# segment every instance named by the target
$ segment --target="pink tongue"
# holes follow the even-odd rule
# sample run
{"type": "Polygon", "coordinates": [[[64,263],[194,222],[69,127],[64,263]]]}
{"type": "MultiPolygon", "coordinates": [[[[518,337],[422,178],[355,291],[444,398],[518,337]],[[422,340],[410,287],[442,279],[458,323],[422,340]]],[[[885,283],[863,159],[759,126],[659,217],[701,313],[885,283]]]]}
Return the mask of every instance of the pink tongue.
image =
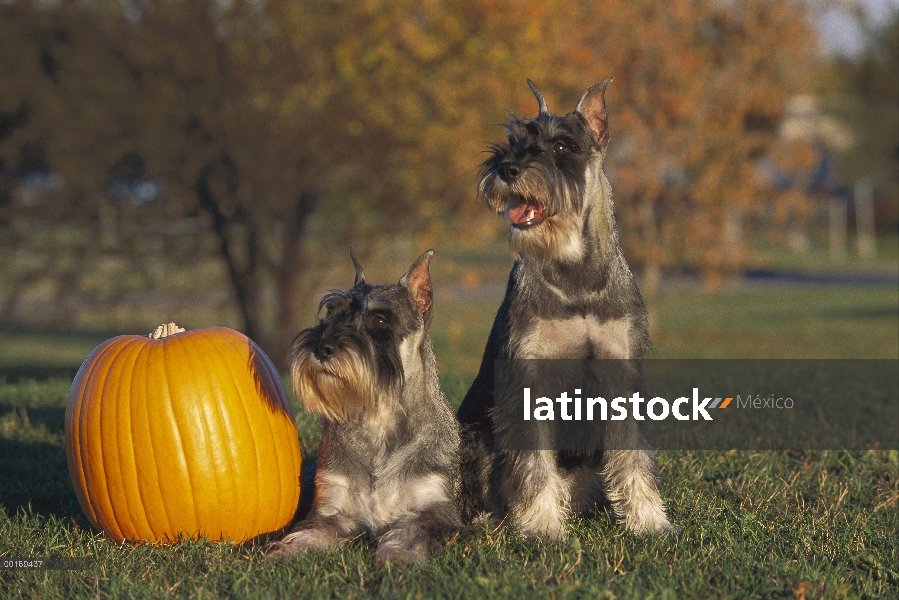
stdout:
{"type": "Polygon", "coordinates": [[[525,203],[523,203],[509,210],[509,218],[513,225],[520,225],[540,216],[540,211],[539,207],[525,203]]]}

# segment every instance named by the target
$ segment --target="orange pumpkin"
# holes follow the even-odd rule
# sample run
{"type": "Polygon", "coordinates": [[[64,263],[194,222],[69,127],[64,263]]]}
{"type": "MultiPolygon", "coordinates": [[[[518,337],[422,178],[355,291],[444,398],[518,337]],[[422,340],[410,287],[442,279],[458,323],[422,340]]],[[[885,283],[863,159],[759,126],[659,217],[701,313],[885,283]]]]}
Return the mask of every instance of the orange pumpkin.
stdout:
{"type": "MultiPolygon", "coordinates": [[[[291,521],[299,501],[301,457],[293,415],[279,375],[262,351],[243,334],[226,328],[214,327],[155,338],[129,335],[109,339],[94,350],[78,371],[68,398],[65,423],[66,450],[70,476],[81,507],[91,524],[119,542],[125,539],[163,542],[184,537],[241,541],[282,528],[291,521]]],[[[172,324],[155,332],[163,335],[172,324]]]]}

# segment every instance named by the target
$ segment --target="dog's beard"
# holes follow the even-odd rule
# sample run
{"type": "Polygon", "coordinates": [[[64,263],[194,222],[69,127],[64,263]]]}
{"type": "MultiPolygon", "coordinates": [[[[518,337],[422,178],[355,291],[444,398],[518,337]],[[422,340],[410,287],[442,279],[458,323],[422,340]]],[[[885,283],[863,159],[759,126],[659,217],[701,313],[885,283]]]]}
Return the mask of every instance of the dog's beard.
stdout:
{"type": "Polygon", "coordinates": [[[375,414],[377,408],[393,401],[393,394],[379,385],[376,379],[368,368],[366,360],[356,348],[344,348],[324,363],[320,362],[308,351],[298,349],[291,358],[291,375],[294,391],[298,399],[307,410],[335,421],[343,421],[364,418],[366,414],[370,415],[375,414]]]}
{"type": "Polygon", "coordinates": [[[579,221],[575,215],[557,215],[546,219],[539,225],[526,229],[510,227],[509,245],[514,251],[539,260],[558,259],[576,260],[581,257],[582,253],[579,221]]]}
{"type": "Polygon", "coordinates": [[[581,219],[578,208],[572,200],[574,192],[563,186],[558,189],[549,188],[547,177],[527,172],[509,186],[495,174],[490,174],[482,179],[479,191],[483,201],[498,214],[503,214],[510,222],[509,244],[513,251],[541,260],[553,258],[576,259],[581,256],[581,219]]]}

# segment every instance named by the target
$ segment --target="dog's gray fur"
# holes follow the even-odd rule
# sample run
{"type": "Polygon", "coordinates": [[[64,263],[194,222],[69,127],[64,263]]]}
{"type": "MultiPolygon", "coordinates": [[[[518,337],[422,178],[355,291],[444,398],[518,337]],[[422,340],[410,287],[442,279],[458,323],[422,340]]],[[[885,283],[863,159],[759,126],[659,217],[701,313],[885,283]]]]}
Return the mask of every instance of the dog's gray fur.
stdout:
{"type": "Polygon", "coordinates": [[[323,415],[316,479],[316,492],[310,514],[297,528],[269,550],[269,557],[330,548],[341,541],[367,534],[377,539],[376,560],[419,563],[440,550],[442,538],[458,530],[460,525],[453,489],[458,479],[458,425],[438,381],[437,365],[428,331],[433,300],[428,269],[433,250],[421,255],[396,285],[370,285],[355,257],[356,281],[347,292],[333,290],[325,295],[320,308],[328,312],[318,325],[298,334],[289,362],[294,390],[305,408],[323,415]]]}
{"type": "Polygon", "coordinates": [[[604,94],[610,78],[588,89],[572,112],[561,117],[550,114],[541,92],[528,80],[540,106],[537,118],[521,118],[511,114],[506,124],[508,143],[493,146],[491,156],[482,164],[479,194],[491,210],[510,219],[510,246],[520,254],[509,277],[506,295],[494,322],[479,371],[457,414],[463,427],[461,512],[465,521],[484,513],[511,521],[527,536],[544,534],[557,539],[565,536],[564,521],[569,514],[590,511],[597,502],[609,501],[622,526],[635,533],[662,533],[672,530],[660,495],[653,456],[632,419],[605,422],[604,451],[570,455],[552,450],[496,451],[494,447],[494,359],[631,359],[637,367],[625,385],[633,391],[643,391],[642,360],[649,346],[646,308],[620,248],[615,225],[611,189],[602,167],[609,137],[604,94]]]}

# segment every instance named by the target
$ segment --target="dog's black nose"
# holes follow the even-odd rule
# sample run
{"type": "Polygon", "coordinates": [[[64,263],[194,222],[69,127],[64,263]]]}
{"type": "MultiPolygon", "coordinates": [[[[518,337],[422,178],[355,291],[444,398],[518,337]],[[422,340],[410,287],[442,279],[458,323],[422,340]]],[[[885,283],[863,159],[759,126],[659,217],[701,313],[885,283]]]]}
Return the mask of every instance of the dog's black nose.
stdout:
{"type": "Polygon", "coordinates": [[[511,183],[513,181],[519,176],[520,172],[519,168],[515,164],[503,163],[498,169],[498,173],[501,179],[507,183],[511,183]]]}
{"type": "Polygon", "coordinates": [[[320,340],[314,344],[312,350],[315,357],[320,361],[328,360],[335,352],[335,346],[328,340],[320,340]]]}

